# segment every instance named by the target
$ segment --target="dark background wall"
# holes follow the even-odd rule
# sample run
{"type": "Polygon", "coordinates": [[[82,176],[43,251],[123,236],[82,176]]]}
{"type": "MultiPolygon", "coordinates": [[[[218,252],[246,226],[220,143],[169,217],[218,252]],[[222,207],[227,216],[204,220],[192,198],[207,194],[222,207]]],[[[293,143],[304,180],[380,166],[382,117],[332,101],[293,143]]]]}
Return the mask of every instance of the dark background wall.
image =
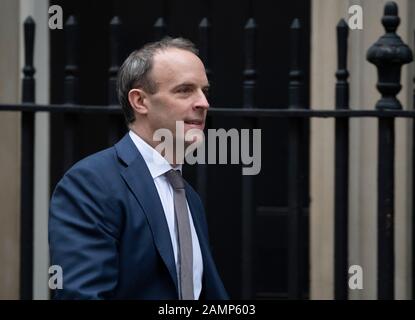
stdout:
{"type": "MultiPolygon", "coordinates": [[[[80,86],[80,105],[106,105],[108,92],[109,44],[109,22],[114,15],[119,15],[123,23],[122,42],[122,60],[131,51],[154,39],[153,23],[163,14],[167,24],[167,33],[172,36],[182,36],[198,43],[198,24],[203,16],[208,15],[211,23],[211,78],[212,92],[210,100],[211,107],[242,107],[244,52],[243,29],[248,17],[253,16],[258,26],[257,41],[257,106],[261,108],[284,108],[288,107],[289,37],[289,27],[294,18],[299,18],[303,26],[301,63],[305,70],[306,98],[308,102],[310,14],[310,3],[306,0],[276,1],[254,1],[252,5],[246,0],[218,1],[185,0],[165,1],[139,1],[135,0],[109,1],[88,0],[84,1],[55,0],[50,3],[62,5],[65,21],[69,15],[76,14],[81,27],[79,76],[80,86]]],[[[252,214],[253,254],[252,276],[253,286],[250,296],[254,298],[286,298],[288,270],[287,193],[287,120],[283,119],[259,120],[256,127],[262,129],[262,171],[254,179],[255,210],[252,214]]],[[[244,280],[242,272],[241,175],[241,167],[236,165],[208,165],[208,190],[205,202],[208,218],[213,252],[225,284],[232,298],[241,298],[244,280]]],[[[83,115],[76,127],[77,159],[107,147],[108,116],[83,115]]],[[[64,51],[65,38],[63,30],[52,30],[51,35],[51,103],[63,103],[64,51]]],[[[302,280],[304,298],[308,295],[308,153],[306,141],[308,136],[306,129],[302,157],[304,182],[303,203],[303,269],[302,280]]],[[[63,174],[63,156],[64,150],[62,125],[64,120],[61,115],[52,115],[51,190],[63,174]]],[[[243,120],[238,117],[215,117],[210,117],[209,128],[243,128],[243,120]]],[[[190,183],[196,186],[196,168],[187,166],[184,172],[190,183]]],[[[122,125],[123,119],[118,117],[122,125]]]]}

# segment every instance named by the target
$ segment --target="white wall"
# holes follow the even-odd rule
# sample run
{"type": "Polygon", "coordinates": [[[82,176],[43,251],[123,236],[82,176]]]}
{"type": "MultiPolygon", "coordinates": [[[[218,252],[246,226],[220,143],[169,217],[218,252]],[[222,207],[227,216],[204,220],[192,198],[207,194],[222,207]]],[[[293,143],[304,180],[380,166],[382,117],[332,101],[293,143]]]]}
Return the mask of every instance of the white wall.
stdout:
{"type": "MultiPolygon", "coordinates": [[[[20,226],[19,219],[20,207],[20,114],[12,112],[0,112],[0,219],[0,299],[17,299],[19,295],[20,226]]],[[[0,65],[0,103],[17,103],[19,99],[19,62],[18,58],[19,46],[15,39],[18,39],[18,22],[19,3],[14,0],[1,0],[0,5],[0,50],[1,54],[0,65]]]]}

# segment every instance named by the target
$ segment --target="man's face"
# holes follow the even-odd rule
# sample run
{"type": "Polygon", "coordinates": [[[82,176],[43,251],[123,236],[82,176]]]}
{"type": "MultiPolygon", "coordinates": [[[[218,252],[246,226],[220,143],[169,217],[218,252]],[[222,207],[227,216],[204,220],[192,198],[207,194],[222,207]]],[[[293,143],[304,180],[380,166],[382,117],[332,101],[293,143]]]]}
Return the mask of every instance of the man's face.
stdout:
{"type": "Polygon", "coordinates": [[[203,130],[205,125],[205,121],[207,110],[209,106],[206,96],[209,85],[203,63],[197,56],[188,51],[172,48],[156,54],[153,59],[153,67],[149,75],[156,85],[157,90],[156,93],[146,95],[145,101],[148,108],[147,121],[148,119],[148,127],[153,134],[157,129],[164,128],[172,132],[175,138],[176,134],[181,141],[182,137],[180,132],[176,133],[176,121],[184,121],[184,135],[189,130],[193,128],[203,130]]]}

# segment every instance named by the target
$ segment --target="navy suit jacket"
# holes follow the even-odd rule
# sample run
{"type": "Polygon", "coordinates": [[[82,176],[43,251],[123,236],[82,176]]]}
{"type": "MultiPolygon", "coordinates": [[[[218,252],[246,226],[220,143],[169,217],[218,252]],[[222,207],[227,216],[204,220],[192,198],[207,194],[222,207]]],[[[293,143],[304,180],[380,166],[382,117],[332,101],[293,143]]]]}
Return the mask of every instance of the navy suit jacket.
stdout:
{"type": "MultiPolygon", "coordinates": [[[[178,288],[175,263],[169,231],[160,199],[151,175],[141,155],[127,133],[115,146],[85,158],[73,166],[64,176],[57,186],[51,199],[49,223],[49,239],[51,264],[61,266],[63,273],[63,289],[54,289],[54,298],[63,299],[178,299],[178,288]]],[[[199,241],[203,259],[203,274],[201,299],[227,299],[228,297],[216,268],[209,246],[208,231],[203,206],[197,193],[186,183],[186,195],[199,241]]]]}

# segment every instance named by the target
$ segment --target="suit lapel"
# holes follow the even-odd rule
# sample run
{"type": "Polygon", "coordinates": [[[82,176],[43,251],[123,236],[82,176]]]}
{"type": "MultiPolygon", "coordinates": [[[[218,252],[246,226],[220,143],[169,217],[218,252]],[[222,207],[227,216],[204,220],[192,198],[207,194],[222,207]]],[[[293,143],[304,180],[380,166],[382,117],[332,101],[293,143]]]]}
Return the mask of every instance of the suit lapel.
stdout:
{"type": "Polygon", "coordinates": [[[202,230],[198,216],[202,213],[199,213],[196,214],[197,210],[197,208],[195,200],[193,196],[192,195],[192,190],[188,187],[187,183],[185,183],[186,197],[193,220],[193,223],[200,242],[202,237],[203,239],[201,240],[205,241],[205,237],[202,230]]]}
{"type": "Polygon", "coordinates": [[[121,175],[142,207],[150,226],[156,247],[161,257],[168,269],[177,289],[178,288],[177,277],[174,255],[167,223],[162,205],[158,193],[151,175],[141,155],[127,133],[122,140],[115,145],[116,150],[119,157],[127,166],[121,169],[121,175]]]}
{"type": "Polygon", "coordinates": [[[204,213],[198,211],[195,196],[192,195],[194,191],[192,191],[187,184],[185,184],[186,192],[186,196],[190,211],[193,219],[193,223],[197,234],[202,254],[204,266],[204,273],[208,272],[209,269],[207,268],[209,265],[208,260],[209,262],[211,257],[210,254],[209,243],[201,225],[202,221],[201,223],[199,216],[204,213]]]}
{"type": "Polygon", "coordinates": [[[196,232],[197,233],[201,250],[203,259],[203,269],[204,267],[202,282],[202,294],[205,299],[229,299],[224,288],[216,269],[211,251],[207,233],[207,228],[203,227],[204,223],[202,213],[198,201],[194,192],[186,183],[186,191],[187,199],[192,216],[196,232]]]}

